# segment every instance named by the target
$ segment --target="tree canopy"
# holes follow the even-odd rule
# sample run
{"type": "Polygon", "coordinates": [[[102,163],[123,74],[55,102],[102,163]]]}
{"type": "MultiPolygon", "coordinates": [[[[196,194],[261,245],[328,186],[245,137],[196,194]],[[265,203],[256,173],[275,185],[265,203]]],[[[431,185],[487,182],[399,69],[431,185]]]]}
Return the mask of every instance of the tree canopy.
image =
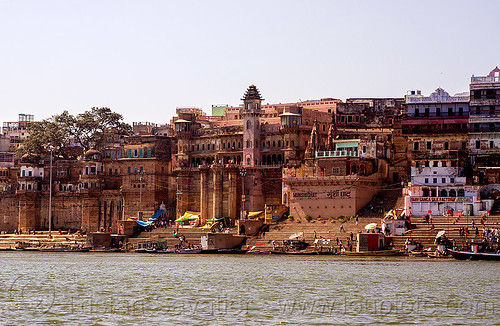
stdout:
{"type": "Polygon", "coordinates": [[[20,154],[28,153],[43,154],[48,152],[51,145],[54,149],[54,154],[67,157],[67,149],[71,146],[76,146],[81,148],[80,152],[94,148],[98,150],[102,149],[105,141],[105,132],[112,130],[122,133],[130,133],[132,129],[130,125],[123,122],[123,118],[121,114],[116,113],[105,107],[101,108],[94,107],[73,117],[67,110],[62,113],[32,124],[28,129],[29,135],[24,141],[19,150],[20,154]]]}

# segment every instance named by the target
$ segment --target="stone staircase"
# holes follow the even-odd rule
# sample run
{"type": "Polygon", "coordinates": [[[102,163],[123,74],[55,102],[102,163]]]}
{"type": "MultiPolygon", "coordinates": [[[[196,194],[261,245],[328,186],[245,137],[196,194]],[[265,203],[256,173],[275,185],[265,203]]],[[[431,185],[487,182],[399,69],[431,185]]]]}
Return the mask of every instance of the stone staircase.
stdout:
{"type": "Polygon", "coordinates": [[[36,232],[36,234],[22,234],[18,235],[14,234],[0,234],[0,248],[4,249],[9,248],[14,248],[16,244],[22,242],[29,248],[46,247],[68,247],[85,246],[86,242],[86,235],[68,234],[64,232],[61,235],[57,232],[52,232],[52,235],[49,239],[48,232],[36,232]]]}
{"type": "Polygon", "coordinates": [[[354,219],[350,221],[343,223],[345,231],[340,231],[341,222],[337,221],[333,223],[329,220],[320,220],[314,219],[309,222],[303,220],[299,223],[296,221],[282,221],[278,223],[269,225],[268,230],[262,234],[255,237],[250,237],[247,241],[248,248],[256,247],[253,249],[262,251],[273,250],[272,240],[274,240],[278,251],[280,249],[284,240],[289,240],[290,235],[304,233],[297,239],[307,241],[310,245],[306,251],[320,250],[321,245],[324,251],[331,247],[339,249],[336,241],[337,237],[345,247],[352,231],[353,236],[352,245],[354,252],[356,247],[356,234],[360,232],[364,232],[365,225],[372,223],[380,224],[380,217],[374,217],[372,218],[359,218],[357,226],[354,219]],[[316,231],[316,239],[320,239],[315,249],[314,244],[315,240],[314,235],[316,231]]]}
{"type": "Polygon", "coordinates": [[[435,229],[431,229],[431,223],[428,224],[423,221],[423,217],[411,217],[412,229],[407,231],[405,235],[393,238],[394,247],[398,249],[404,249],[404,244],[407,238],[410,238],[415,241],[422,243],[423,246],[430,247],[434,250],[436,246],[434,243],[436,235],[439,231],[444,230],[446,231],[445,235],[451,240],[454,239],[459,247],[465,242],[465,238],[460,236],[459,229],[467,227],[469,230],[469,235],[466,239],[481,239],[482,231],[483,228],[500,228],[500,215],[490,215],[484,222],[484,226],[480,223],[481,217],[458,217],[432,216],[432,223],[435,229]],[[474,230],[472,230],[472,219],[474,219],[475,225],[479,230],[479,236],[476,236],[474,230]]]}

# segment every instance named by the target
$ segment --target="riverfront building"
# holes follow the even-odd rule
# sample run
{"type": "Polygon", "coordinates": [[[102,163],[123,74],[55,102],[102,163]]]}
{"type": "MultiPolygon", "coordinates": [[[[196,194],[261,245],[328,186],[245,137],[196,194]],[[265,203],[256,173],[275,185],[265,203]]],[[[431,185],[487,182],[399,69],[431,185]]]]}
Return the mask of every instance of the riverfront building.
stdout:
{"type": "MultiPolygon", "coordinates": [[[[48,229],[49,193],[52,193],[52,229],[73,229],[118,231],[119,221],[132,217],[146,219],[154,214],[173,221],[188,212],[200,217],[201,221],[225,218],[233,223],[264,210],[274,218],[287,214],[299,217],[331,217],[356,215],[384,186],[395,190],[402,186],[406,213],[410,215],[439,214],[458,214],[481,215],[495,209],[499,181],[500,107],[500,71],[497,67],[486,77],[472,77],[469,94],[450,95],[440,87],[427,97],[414,91],[403,98],[352,98],[345,101],[331,98],[291,103],[266,104],[257,87],[252,84],[244,93],[242,106],[214,106],[212,117],[197,108],[178,108],[170,123],[163,125],[147,122],[134,122],[132,134],[121,134],[114,130],[107,130],[104,147],[68,157],[54,157],[52,172],[53,182],[49,181],[50,157],[27,154],[14,160],[14,147],[9,144],[21,144],[13,124],[6,125],[0,143],[0,231],[48,229]]],[[[33,123],[31,117],[23,125],[33,123]]]]}

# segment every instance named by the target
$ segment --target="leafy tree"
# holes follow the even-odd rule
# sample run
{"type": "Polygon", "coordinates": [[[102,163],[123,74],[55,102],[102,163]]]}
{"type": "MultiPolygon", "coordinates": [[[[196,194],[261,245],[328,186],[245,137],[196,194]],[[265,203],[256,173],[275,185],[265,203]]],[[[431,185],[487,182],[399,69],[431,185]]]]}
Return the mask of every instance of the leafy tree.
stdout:
{"type": "Polygon", "coordinates": [[[71,135],[83,148],[85,150],[92,148],[101,149],[105,141],[105,132],[114,129],[123,132],[129,133],[133,130],[129,124],[122,122],[123,118],[122,115],[111,111],[111,109],[105,107],[101,108],[93,107],[91,110],[77,115],[74,122],[70,125],[71,135]]]}
{"type": "Polygon", "coordinates": [[[123,118],[121,114],[113,112],[108,108],[98,108],[94,107],[76,116],[74,116],[65,111],[60,114],[33,124],[29,126],[29,136],[23,143],[18,152],[21,156],[25,153],[43,154],[49,152],[49,146],[55,147],[54,154],[60,156],[67,158],[69,154],[67,150],[72,143],[81,147],[80,153],[86,151],[91,148],[102,149],[105,141],[105,132],[113,129],[118,132],[126,133],[130,133],[132,129],[130,125],[123,122],[123,118]]]}

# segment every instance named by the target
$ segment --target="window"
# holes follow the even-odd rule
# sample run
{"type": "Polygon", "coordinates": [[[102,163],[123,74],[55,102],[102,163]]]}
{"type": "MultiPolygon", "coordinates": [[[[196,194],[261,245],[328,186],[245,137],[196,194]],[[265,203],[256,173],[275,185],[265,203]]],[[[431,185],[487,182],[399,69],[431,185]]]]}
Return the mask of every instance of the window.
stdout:
{"type": "Polygon", "coordinates": [[[132,156],[132,151],[130,148],[128,151],[128,158],[131,158],[132,156]]]}
{"type": "Polygon", "coordinates": [[[426,146],[427,150],[431,150],[432,143],[429,141],[427,141],[426,146]]]}
{"type": "Polygon", "coordinates": [[[143,173],[143,167],[141,165],[140,169],[140,173],[143,173]]]}
{"type": "Polygon", "coordinates": [[[496,91],[497,90],[491,89],[490,90],[486,90],[486,99],[495,99],[496,91]]]}
{"type": "Polygon", "coordinates": [[[367,148],[366,145],[363,145],[362,149],[363,153],[366,153],[367,152],[367,148]]]}
{"type": "Polygon", "coordinates": [[[430,166],[429,161],[425,161],[425,167],[429,167],[430,166]]]}
{"type": "Polygon", "coordinates": [[[458,192],[458,197],[464,197],[465,195],[464,189],[459,189],[458,192]]]}
{"type": "Polygon", "coordinates": [[[424,180],[425,184],[427,184],[429,183],[429,179],[427,178],[425,178],[425,182],[424,180]]]}
{"type": "Polygon", "coordinates": [[[425,112],[424,116],[427,117],[429,117],[429,108],[425,108],[425,112]]]}
{"type": "Polygon", "coordinates": [[[151,149],[147,149],[147,157],[150,158],[151,156],[151,149]]]}
{"type": "Polygon", "coordinates": [[[415,117],[419,117],[419,110],[417,107],[415,110],[415,117]]]}
{"type": "Polygon", "coordinates": [[[450,143],[446,142],[444,144],[444,149],[447,150],[449,149],[449,144],[450,143]]]}
{"type": "Polygon", "coordinates": [[[453,183],[455,182],[454,178],[450,178],[450,183],[454,184],[453,183]]]}
{"type": "Polygon", "coordinates": [[[433,161],[433,167],[438,167],[438,161],[433,161]]]}
{"type": "Polygon", "coordinates": [[[437,184],[437,178],[433,178],[433,183],[436,184],[437,184]]]}
{"type": "Polygon", "coordinates": [[[490,147],[490,149],[494,148],[494,141],[490,141],[489,143],[490,147]]]}
{"type": "Polygon", "coordinates": [[[332,174],[335,175],[340,175],[340,167],[333,167],[332,170],[332,174]]]}
{"type": "Polygon", "coordinates": [[[462,142],[462,149],[466,149],[466,142],[462,142]]]}
{"type": "Polygon", "coordinates": [[[131,167],[128,167],[128,172],[130,175],[131,171],[131,167]]]}
{"type": "Polygon", "coordinates": [[[480,146],[480,140],[476,140],[475,144],[475,148],[478,149],[482,148],[480,146]]]}
{"type": "Polygon", "coordinates": [[[443,184],[446,183],[446,178],[442,178],[442,182],[443,184]]]}
{"type": "Polygon", "coordinates": [[[436,116],[439,116],[437,117],[441,116],[441,108],[437,107],[436,110],[436,116]]]}
{"type": "Polygon", "coordinates": [[[138,155],[138,150],[136,149],[134,149],[134,157],[137,157],[138,155]]]}
{"type": "Polygon", "coordinates": [[[419,143],[418,142],[414,142],[414,151],[418,151],[419,149],[419,143]]]}
{"type": "Polygon", "coordinates": [[[453,116],[454,114],[453,113],[453,109],[452,108],[448,108],[448,116],[453,116]]]}
{"type": "Polygon", "coordinates": [[[143,155],[143,150],[142,147],[139,151],[139,157],[141,157],[142,159],[143,155]]]}
{"type": "Polygon", "coordinates": [[[475,90],[473,94],[473,98],[476,99],[481,99],[481,91],[479,90],[475,90]]]}
{"type": "Polygon", "coordinates": [[[249,129],[251,128],[251,122],[249,119],[246,124],[246,128],[249,129]]]}
{"type": "Polygon", "coordinates": [[[137,173],[138,171],[137,167],[134,167],[134,173],[137,173]]]}

